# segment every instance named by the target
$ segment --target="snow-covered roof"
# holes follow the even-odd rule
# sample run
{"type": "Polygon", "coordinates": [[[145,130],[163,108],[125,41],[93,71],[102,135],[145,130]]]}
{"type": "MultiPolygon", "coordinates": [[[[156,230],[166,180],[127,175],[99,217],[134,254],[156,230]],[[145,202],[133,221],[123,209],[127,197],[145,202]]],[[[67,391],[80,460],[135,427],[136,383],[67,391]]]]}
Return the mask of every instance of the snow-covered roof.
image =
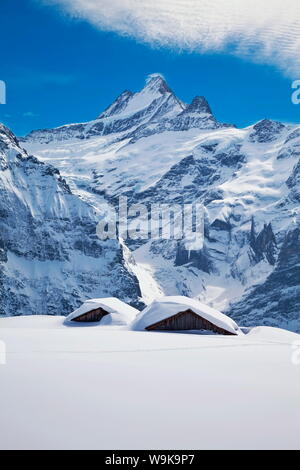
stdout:
{"type": "Polygon", "coordinates": [[[108,298],[101,298],[91,299],[86,301],[77,309],[70,314],[66,319],[67,322],[75,319],[82,315],[98,308],[101,308],[110,313],[108,315],[104,316],[101,321],[101,324],[119,324],[117,325],[127,324],[131,323],[139,312],[138,310],[123,302],[116,298],[112,297],[108,298]]]}
{"type": "Polygon", "coordinates": [[[184,311],[190,308],[195,313],[219,327],[231,333],[236,334],[240,332],[238,325],[232,320],[232,319],[215,309],[203,304],[197,300],[182,296],[167,296],[154,301],[138,315],[132,325],[132,328],[136,330],[143,330],[151,325],[184,311]]]}

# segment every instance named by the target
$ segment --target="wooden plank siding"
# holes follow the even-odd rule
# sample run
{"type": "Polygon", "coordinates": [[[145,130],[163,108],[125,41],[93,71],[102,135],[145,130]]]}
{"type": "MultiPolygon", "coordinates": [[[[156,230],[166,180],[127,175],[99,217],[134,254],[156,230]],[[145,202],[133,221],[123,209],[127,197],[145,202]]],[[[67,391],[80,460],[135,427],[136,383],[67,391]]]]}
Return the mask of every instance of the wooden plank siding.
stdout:
{"type": "Polygon", "coordinates": [[[97,308],[81,315],[80,316],[73,319],[73,321],[80,322],[99,322],[104,316],[109,314],[110,313],[101,308],[97,308]]]}
{"type": "Polygon", "coordinates": [[[157,330],[163,331],[178,330],[207,330],[224,335],[235,335],[215,325],[209,321],[198,315],[194,312],[189,309],[178,313],[163,320],[153,324],[147,327],[146,330],[150,331],[157,330]]]}

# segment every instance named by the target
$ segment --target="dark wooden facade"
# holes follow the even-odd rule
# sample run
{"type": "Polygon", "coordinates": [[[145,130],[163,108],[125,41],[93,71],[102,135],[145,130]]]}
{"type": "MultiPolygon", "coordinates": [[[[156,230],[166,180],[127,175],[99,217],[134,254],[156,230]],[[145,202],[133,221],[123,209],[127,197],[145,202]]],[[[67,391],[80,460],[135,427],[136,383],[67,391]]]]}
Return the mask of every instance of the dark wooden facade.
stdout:
{"type": "Polygon", "coordinates": [[[207,320],[197,314],[190,309],[178,313],[163,320],[153,324],[147,327],[146,330],[151,331],[156,330],[160,331],[181,330],[205,330],[212,331],[224,335],[234,335],[234,333],[231,333],[219,327],[207,320]]]}
{"type": "Polygon", "coordinates": [[[109,314],[110,313],[101,308],[97,308],[81,315],[80,316],[73,319],[73,321],[80,322],[99,322],[104,316],[109,314]]]}

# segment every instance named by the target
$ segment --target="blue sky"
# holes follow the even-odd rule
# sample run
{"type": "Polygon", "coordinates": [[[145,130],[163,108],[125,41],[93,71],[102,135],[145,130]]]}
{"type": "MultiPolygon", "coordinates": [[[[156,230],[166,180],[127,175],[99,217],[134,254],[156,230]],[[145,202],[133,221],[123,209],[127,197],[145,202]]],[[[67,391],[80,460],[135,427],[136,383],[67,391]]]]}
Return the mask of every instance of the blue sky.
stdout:
{"type": "Polygon", "coordinates": [[[291,103],[291,81],[299,77],[284,74],[284,70],[275,63],[253,63],[248,53],[245,57],[231,55],[225,50],[220,53],[183,50],[175,45],[162,45],[154,47],[149,43],[141,43],[138,38],[121,36],[107,27],[105,31],[85,19],[74,19],[66,15],[57,7],[33,0],[0,0],[0,31],[1,53],[0,78],[7,83],[7,105],[0,105],[0,121],[5,123],[18,135],[23,135],[33,129],[59,126],[66,123],[86,121],[93,119],[125,89],[136,91],[143,87],[146,75],[156,72],[162,73],[171,87],[181,100],[188,102],[196,95],[206,96],[218,120],[245,126],[265,117],[291,122],[300,122],[300,107],[291,103]]]}

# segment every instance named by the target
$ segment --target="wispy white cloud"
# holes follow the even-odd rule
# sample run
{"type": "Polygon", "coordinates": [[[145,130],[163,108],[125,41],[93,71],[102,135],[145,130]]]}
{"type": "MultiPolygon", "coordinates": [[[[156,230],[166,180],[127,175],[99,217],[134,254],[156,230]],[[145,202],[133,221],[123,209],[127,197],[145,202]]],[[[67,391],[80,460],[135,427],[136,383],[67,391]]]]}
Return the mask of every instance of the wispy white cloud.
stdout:
{"type": "Polygon", "coordinates": [[[120,34],[130,36],[149,44],[193,50],[202,52],[225,51],[243,57],[277,66],[286,74],[293,77],[300,76],[300,0],[153,0],[44,0],[45,3],[62,6],[69,13],[76,17],[87,20],[102,30],[114,31],[120,34]]]}
{"type": "Polygon", "coordinates": [[[34,117],[38,117],[39,115],[31,111],[25,111],[27,112],[23,112],[22,116],[25,117],[30,117],[28,118],[34,117]]]}

